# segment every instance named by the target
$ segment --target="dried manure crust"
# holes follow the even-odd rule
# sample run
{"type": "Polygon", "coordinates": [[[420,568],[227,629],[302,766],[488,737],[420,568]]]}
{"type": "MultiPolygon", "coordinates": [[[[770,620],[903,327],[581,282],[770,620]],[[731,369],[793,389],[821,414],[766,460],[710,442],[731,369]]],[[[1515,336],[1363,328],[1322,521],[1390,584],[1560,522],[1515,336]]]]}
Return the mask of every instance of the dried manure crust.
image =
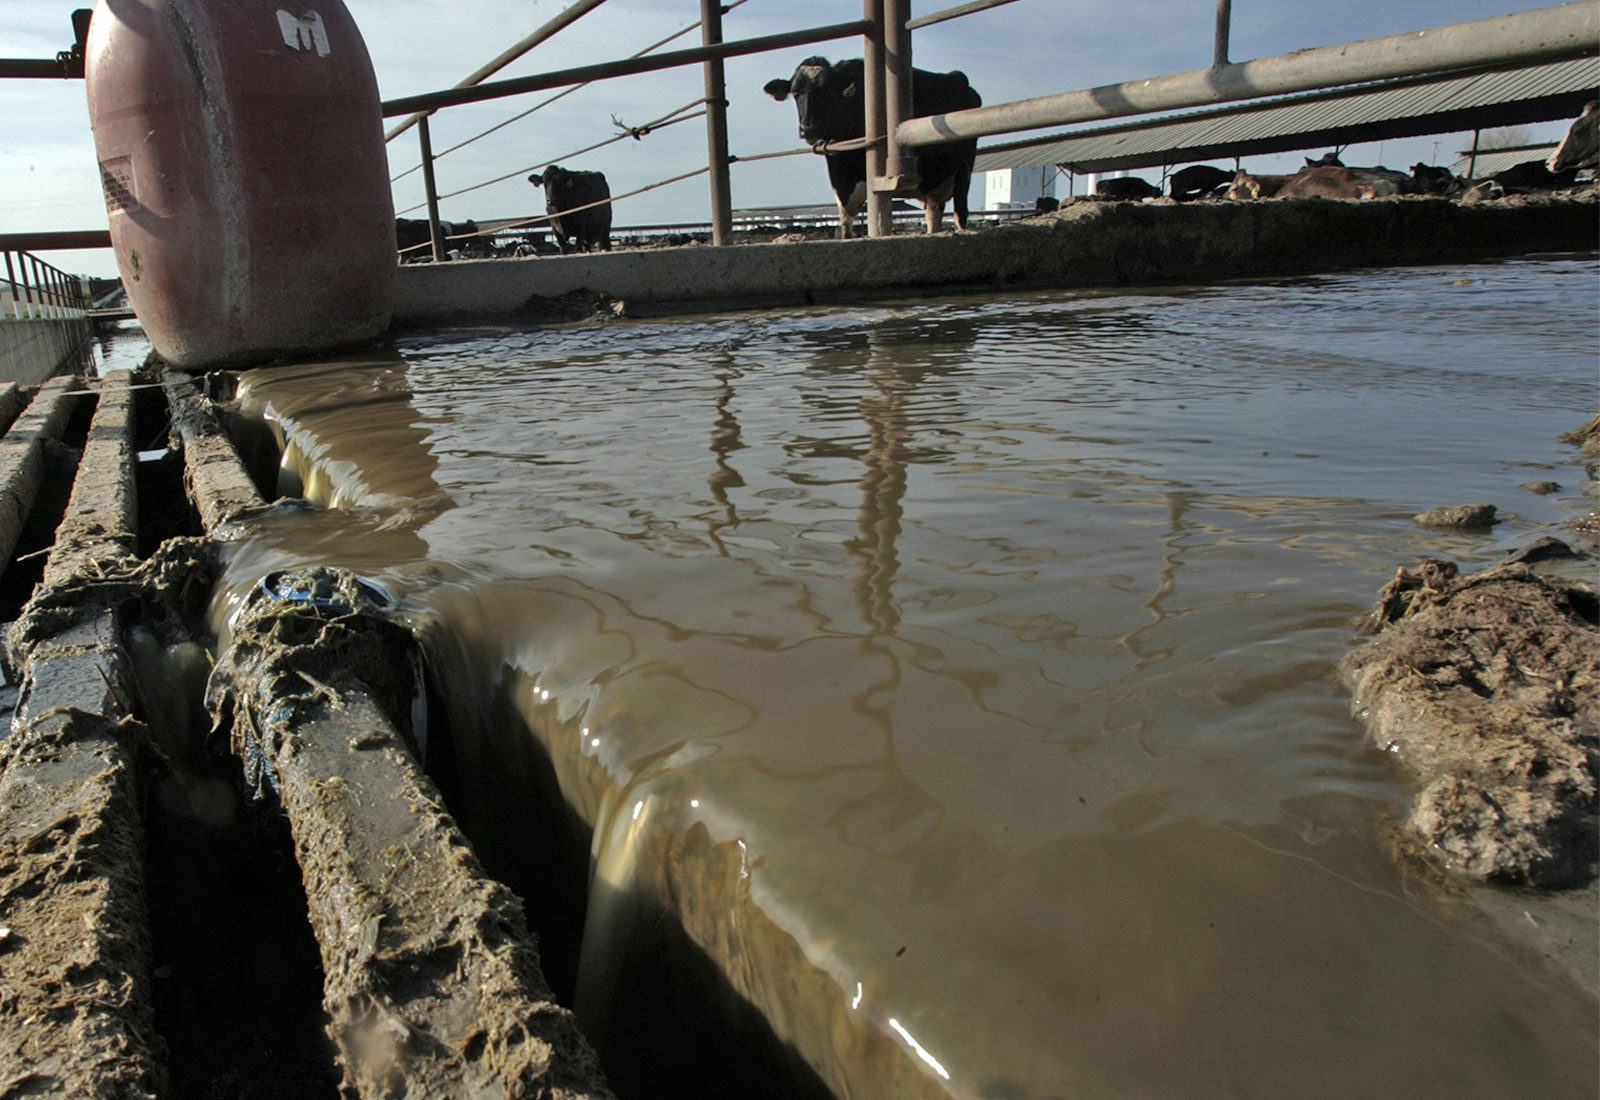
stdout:
{"type": "Polygon", "coordinates": [[[1416,774],[1420,785],[1404,827],[1412,841],[1458,871],[1493,883],[1554,889],[1584,886],[1594,879],[1597,854],[1597,776],[1600,772],[1600,638],[1596,594],[1589,588],[1542,577],[1518,560],[1463,577],[1452,563],[1426,558],[1415,571],[1402,569],[1384,589],[1368,625],[1377,635],[1346,657],[1340,669],[1356,710],[1376,744],[1399,755],[1416,774]]]}

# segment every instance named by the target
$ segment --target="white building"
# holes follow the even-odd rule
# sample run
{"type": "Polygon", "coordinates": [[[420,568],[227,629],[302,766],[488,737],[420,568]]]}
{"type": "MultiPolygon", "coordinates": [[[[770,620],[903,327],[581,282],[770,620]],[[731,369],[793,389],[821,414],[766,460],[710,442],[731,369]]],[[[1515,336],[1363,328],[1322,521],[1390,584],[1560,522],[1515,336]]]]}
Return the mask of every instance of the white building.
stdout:
{"type": "Polygon", "coordinates": [[[983,179],[983,196],[978,209],[989,211],[1026,209],[1031,212],[1035,207],[1035,200],[1041,197],[1055,197],[1055,179],[1057,172],[1054,165],[1045,164],[992,170],[980,173],[983,179]]]}

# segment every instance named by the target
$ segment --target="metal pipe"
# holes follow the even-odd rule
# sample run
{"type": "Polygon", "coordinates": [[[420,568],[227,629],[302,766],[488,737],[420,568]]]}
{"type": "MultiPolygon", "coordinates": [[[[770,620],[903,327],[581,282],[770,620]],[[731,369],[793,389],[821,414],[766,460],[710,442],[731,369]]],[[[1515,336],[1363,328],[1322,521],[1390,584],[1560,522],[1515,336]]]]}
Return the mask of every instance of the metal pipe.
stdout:
{"type": "Polygon", "coordinates": [[[7,277],[7,283],[10,300],[10,316],[19,320],[22,316],[20,300],[17,293],[17,283],[13,261],[13,252],[7,248],[4,253],[7,277]]]}
{"type": "Polygon", "coordinates": [[[633,75],[700,63],[713,58],[723,59],[849,37],[867,33],[867,21],[859,20],[816,27],[805,30],[734,41],[713,47],[702,47],[557,71],[483,84],[473,88],[453,89],[390,100],[382,104],[383,115],[387,117],[504,97],[602,79],[633,75]]]}
{"type": "Polygon", "coordinates": [[[109,230],[87,230],[81,231],[30,232],[26,233],[0,233],[0,250],[31,251],[69,250],[112,247],[112,242],[109,230]]]}
{"type": "Polygon", "coordinates": [[[884,174],[890,195],[900,191],[911,182],[903,177],[915,176],[915,160],[905,153],[895,136],[899,125],[913,116],[912,87],[911,33],[905,24],[910,8],[909,0],[884,0],[884,28],[885,96],[886,137],[884,174]]]}
{"type": "Polygon", "coordinates": [[[905,26],[907,30],[914,30],[952,19],[1015,2],[1017,0],[972,0],[972,2],[963,4],[928,15],[907,20],[905,26]]]}
{"type": "Polygon", "coordinates": [[[1229,57],[1231,14],[1231,0],[1217,0],[1216,21],[1215,27],[1213,68],[1219,68],[1229,63],[1229,57]]]}
{"type": "MultiPolygon", "coordinates": [[[[552,19],[457,84],[457,88],[476,86],[489,76],[497,72],[602,4],[606,0],[579,0],[552,19]]],[[[420,114],[407,119],[386,133],[385,142],[391,141],[423,118],[420,114]]]]}
{"type": "MultiPolygon", "coordinates": [[[[892,196],[879,190],[874,184],[885,174],[886,158],[884,143],[886,124],[884,66],[886,47],[884,21],[886,0],[863,0],[864,22],[868,27],[863,36],[863,98],[866,177],[864,183],[866,190],[867,232],[870,239],[892,235],[892,196]]],[[[849,233],[848,224],[843,224],[840,231],[849,233]]]]}
{"type": "Polygon", "coordinates": [[[1427,72],[1503,68],[1558,61],[1600,53],[1600,4],[1580,2],[1342,45],[1309,49],[1242,63],[910,120],[898,128],[902,144],[918,146],[1044,127],[1213,104],[1427,72]]]}
{"type": "Polygon", "coordinates": [[[29,254],[25,253],[21,256],[23,267],[23,287],[29,307],[28,313],[29,317],[43,316],[43,303],[37,296],[37,289],[38,275],[36,267],[36,258],[29,254]]]}
{"type": "Polygon", "coordinates": [[[432,248],[432,256],[435,262],[442,262],[445,258],[440,222],[430,133],[427,115],[418,115],[417,127],[419,135],[426,201],[432,248]]]}
{"type": "Polygon", "coordinates": [[[1481,134],[1481,128],[1475,128],[1474,133],[1472,147],[1470,151],[1467,175],[1468,179],[1472,179],[1476,177],[1476,161],[1478,156],[1481,134]]]}
{"type": "MultiPolygon", "coordinates": [[[[704,81],[707,106],[706,119],[713,246],[730,244],[732,220],[731,185],[726,111],[727,105],[724,65],[721,58],[707,60],[704,64],[704,81]]],[[[702,44],[712,46],[722,43],[721,0],[701,0],[702,44]]]]}
{"type": "Polygon", "coordinates": [[[0,59],[0,78],[43,78],[66,79],[71,76],[59,61],[52,59],[0,59]]]}

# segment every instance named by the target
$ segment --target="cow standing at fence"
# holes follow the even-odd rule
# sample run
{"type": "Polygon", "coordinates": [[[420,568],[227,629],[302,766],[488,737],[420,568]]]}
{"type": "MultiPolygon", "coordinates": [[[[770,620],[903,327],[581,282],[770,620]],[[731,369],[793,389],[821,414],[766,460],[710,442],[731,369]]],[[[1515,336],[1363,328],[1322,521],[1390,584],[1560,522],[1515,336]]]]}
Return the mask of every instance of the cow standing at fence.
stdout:
{"type": "MultiPolygon", "coordinates": [[[[763,89],[776,100],[795,99],[801,139],[815,147],[826,142],[840,142],[865,137],[864,64],[860,58],[833,63],[819,56],[803,60],[791,77],[772,80],[763,89]]],[[[977,144],[974,138],[915,149],[918,183],[912,196],[925,204],[927,232],[938,232],[945,202],[952,201],[957,229],[966,229],[969,190],[977,144]]],[[[983,102],[962,72],[935,73],[913,68],[911,117],[923,117],[979,107],[983,102]]],[[[865,150],[827,154],[828,173],[839,208],[841,239],[851,236],[851,223],[866,201],[868,181],[865,150]]]]}
{"type": "Polygon", "coordinates": [[[1546,166],[1551,173],[1559,174],[1571,169],[1594,167],[1600,163],[1600,101],[1591,101],[1585,107],[1558,148],[1546,161],[1546,166]]]}
{"type": "Polygon", "coordinates": [[[542,173],[534,173],[526,178],[535,186],[542,186],[546,193],[546,207],[552,232],[562,253],[599,249],[609,251],[612,216],[609,186],[603,173],[596,171],[571,171],[550,164],[542,173]],[[569,238],[575,238],[576,245],[569,244],[569,238]]]}

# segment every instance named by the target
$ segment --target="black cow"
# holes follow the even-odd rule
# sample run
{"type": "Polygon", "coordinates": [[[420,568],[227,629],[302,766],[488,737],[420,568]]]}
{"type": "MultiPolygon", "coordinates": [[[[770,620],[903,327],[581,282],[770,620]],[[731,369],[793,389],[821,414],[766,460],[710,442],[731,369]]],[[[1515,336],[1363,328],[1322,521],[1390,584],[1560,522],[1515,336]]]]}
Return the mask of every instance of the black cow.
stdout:
{"type": "Polygon", "coordinates": [[[1193,165],[1173,173],[1169,180],[1169,192],[1172,198],[1180,203],[1191,201],[1221,192],[1234,180],[1234,173],[1208,165],[1193,165]]]}
{"type": "MultiPolygon", "coordinates": [[[[400,262],[431,262],[433,255],[429,245],[432,239],[430,224],[426,219],[396,218],[396,245],[400,262]]],[[[488,254],[487,245],[477,235],[480,229],[474,221],[456,223],[440,220],[440,228],[447,254],[454,251],[457,257],[473,254],[488,254]]]]}
{"type": "Polygon", "coordinates": [[[1035,214],[1052,213],[1058,211],[1059,207],[1059,202],[1056,198],[1049,196],[1041,196],[1036,198],[1035,203],[1035,214]]]}
{"type": "Polygon", "coordinates": [[[1569,168],[1559,172],[1551,172],[1546,161],[1532,160],[1518,163],[1491,176],[1490,181],[1509,194],[1558,189],[1571,186],[1577,174],[1577,168],[1569,168]]]}
{"type": "Polygon", "coordinates": [[[1146,198],[1156,198],[1161,196],[1160,189],[1140,177],[1121,177],[1101,180],[1096,183],[1095,196],[1102,199],[1126,201],[1140,201],[1146,198]]]}
{"type": "Polygon", "coordinates": [[[563,255],[570,251],[611,250],[610,235],[612,212],[609,187],[604,174],[597,171],[569,171],[550,164],[542,174],[536,173],[526,177],[535,186],[543,186],[546,192],[546,207],[553,234],[563,255]],[[576,246],[569,244],[568,237],[575,238],[576,246]]]}
{"type": "Polygon", "coordinates": [[[1308,157],[1304,157],[1306,168],[1327,167],[1346,167],[1337,151],[1330,151],[1315,159],[1308,157]]]}
{"type": "Polygon", "coordinates": [[[1429,165],[1419,162],[1411,167],[1411,174],[1419,192],[1425,194],[1450,195],[1459,193],[1465,186],[1464,181],[1457,177],[1447,168],[1429,165]]]}
{"type": "MultiPolygon", "coordinates": [[[[763,89],[776,100],[795,98],[801,139],[813,145],[865,137],[865,113],[863,100],[864,66],[861,58],[832,63],[819,56],[803,60],[791,77],[772,80],[763,89]]],[[[938,232],[945,202],[952,200],[957,229],[967,228],[968,194],[977,145],[976,139],[915,149],[918,182],[912,196],[925,204],[928,233],[938,232]]],[[[961,71],[938,73],[912,69],[912,117],[923,117],[979,107],[983,102],[961,71]]],[[[866,153],[858,151],[826,155],[829,177],[837,200],[840,218],[839,238],[850,237],[852,220],[866,202],[866,153]]]]}

